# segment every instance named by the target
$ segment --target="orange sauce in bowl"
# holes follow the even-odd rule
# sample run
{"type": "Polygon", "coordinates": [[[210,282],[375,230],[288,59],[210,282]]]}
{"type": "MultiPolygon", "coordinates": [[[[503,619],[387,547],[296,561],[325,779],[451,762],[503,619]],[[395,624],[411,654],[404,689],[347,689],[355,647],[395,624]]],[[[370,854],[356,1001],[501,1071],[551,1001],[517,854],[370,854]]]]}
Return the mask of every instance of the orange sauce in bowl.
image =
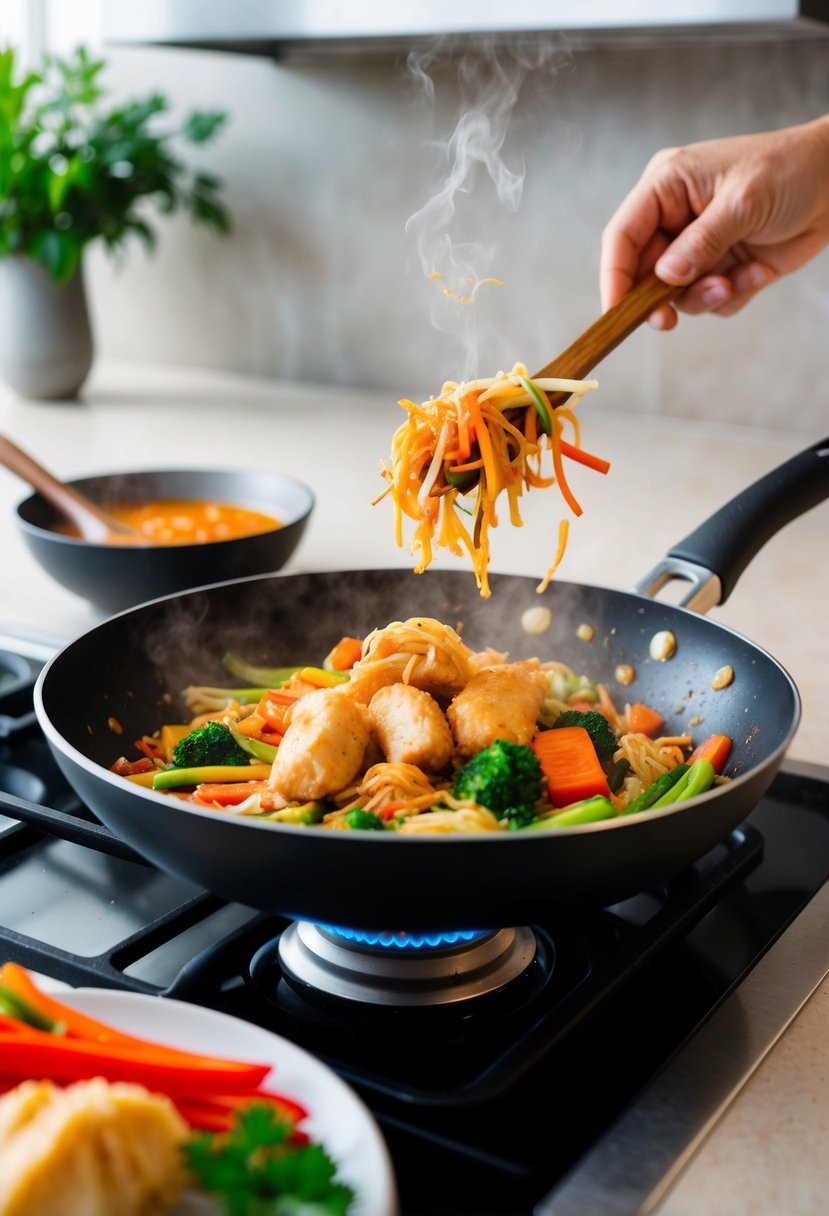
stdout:
{"type": "MultiPolygon", "coordinates": [[[[136,543],[155,545],[177,545],[206,543],[236,539],[275,530],[283,526],[278,519],[245,507],[209,501],[169,499],[135,503],[107,505],[106,510],[110,515],[133,528],[137,534],[136,543]]],[[[131,543],[131,537],[114,533],[107,539],[111,543],[118,544],[131,543]]],[[[57,529],[67,535],[78,535],[77,530],[69,526],[57,529]]]]}

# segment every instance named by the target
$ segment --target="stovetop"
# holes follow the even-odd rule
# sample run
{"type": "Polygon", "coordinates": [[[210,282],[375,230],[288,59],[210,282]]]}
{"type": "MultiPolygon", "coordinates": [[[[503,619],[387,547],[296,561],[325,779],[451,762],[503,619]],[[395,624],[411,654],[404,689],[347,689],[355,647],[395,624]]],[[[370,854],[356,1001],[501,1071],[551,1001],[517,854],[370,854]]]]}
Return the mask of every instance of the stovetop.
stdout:
{"type": "Polygon", "coordinates": [[[508,986],[477,999],[431,1007],[377,1006],[312,993],[286,975],[278,947],[291,922],[214,896],[147,864],[93,819],[62,778],[31,714],[31,691],[38,664],[0,653],[0,813],[0,912],[0,955],[74,985],[104,985],[171,996],[231,1013],[284,1035],[325,1061],[365,1099],[384,1133],[395,1166],[403,1213],[509,1216],[554,1210],[544,1200],[758,961],[829,876],[829,770],[783,771],[744,825],[690,870],[652,891],[612,908],[528,927],[535,946],[532,962],[508,986]]]}

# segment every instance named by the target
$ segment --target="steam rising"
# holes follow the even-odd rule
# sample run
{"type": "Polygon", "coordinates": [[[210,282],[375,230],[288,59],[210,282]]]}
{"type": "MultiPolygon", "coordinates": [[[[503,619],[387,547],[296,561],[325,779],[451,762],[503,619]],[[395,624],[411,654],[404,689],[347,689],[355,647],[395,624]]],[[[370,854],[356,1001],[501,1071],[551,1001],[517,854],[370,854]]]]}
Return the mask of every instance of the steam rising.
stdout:
{"type": "Polygon", "coordinates": [[[483,281],[498,274],[497,249],[489,234],[498,226],[492,222],[492,202],[514,214],[520,205],[526,173],[523,152],[510,153],[508,138],[516,106],[528,76],[557,70],[569,57],[557,40],[540,37],[529,46],[500,46],[490,39],[477,43],[474,51],[452,58],[451,44],[441,42],[426,51],[409,55],[408,70],[429,104],[437,104],[436,79],[449,64],[456,70],[460,112],[451,136],[435,143],[445,175],[441,187],[406,221],[406,231],[414,237],[420,271],[434,283],[430,300],[432,325],[459,338],[463,353],[456,375],[466,380],[476,374],[479,350],[485,347],[480,310],[484,291],[501,290],[483,281]],[[476,234],[479,229],[488,230],[488,239],[476,234]]]}

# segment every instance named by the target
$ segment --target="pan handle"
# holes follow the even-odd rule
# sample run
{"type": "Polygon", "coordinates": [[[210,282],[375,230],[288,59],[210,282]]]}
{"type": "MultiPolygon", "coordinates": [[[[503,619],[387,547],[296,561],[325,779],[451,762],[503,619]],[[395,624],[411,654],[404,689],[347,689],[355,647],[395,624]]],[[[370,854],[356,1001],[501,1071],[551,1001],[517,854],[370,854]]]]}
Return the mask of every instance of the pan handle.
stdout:
{"type": "Polygon", "coordinates": [[[652,597],[668,582],[677,577],[693,584],[681,604],[701,613],[726,601],[745,568],[771,537],[800,515],[829,498],[829,437],[815,443],[758,480],[732,499],[670,550],[665,559],[636,585],[636,592],[652,597]]]}

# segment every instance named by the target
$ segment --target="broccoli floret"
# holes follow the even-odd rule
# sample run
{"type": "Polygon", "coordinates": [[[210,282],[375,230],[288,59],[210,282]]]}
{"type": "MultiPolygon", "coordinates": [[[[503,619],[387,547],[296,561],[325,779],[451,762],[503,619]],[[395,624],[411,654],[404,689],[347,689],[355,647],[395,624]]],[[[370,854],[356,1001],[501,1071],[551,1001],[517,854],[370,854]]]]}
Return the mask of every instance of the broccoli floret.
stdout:
{"type": "Polygon", "coordinates": [[[210,721],[197,728],[178,742],[173,751],[172,763],[174,768],[189,768],[213,765],[241,765],[250,763],[250,757],[234,740],[228,727],[223,723],[216,721],[210,721]]]}
{"type": "Polygon", "coordinates": [[[530,747],[498,739],[471,758],[455,776],[452,791],[456,798],[471,800],[488,809],[499,819],[506,819],[511,827],[523,827],[535,817],[535,804],[540,797],[542,786],[542,774],[539,761],[530,747]]]}
{"type": "Polygon", "coordinates": [[[610,759],[618,748],[618,739],[611,729],[605,716],[597,710],[580,711],[576,710],[567,710],[560,714],[554,723],[552,728],[580,726],[586,729],[593,743],[598,756],[602,760],[610,759]]]}
{"type": "Polygon", "coordinates": [[[363,830],[383,830],[384,826],[383,822],[377,814],[358,808],[354,808],[347,812],[344,818],[349,828],[363,830]]]}

